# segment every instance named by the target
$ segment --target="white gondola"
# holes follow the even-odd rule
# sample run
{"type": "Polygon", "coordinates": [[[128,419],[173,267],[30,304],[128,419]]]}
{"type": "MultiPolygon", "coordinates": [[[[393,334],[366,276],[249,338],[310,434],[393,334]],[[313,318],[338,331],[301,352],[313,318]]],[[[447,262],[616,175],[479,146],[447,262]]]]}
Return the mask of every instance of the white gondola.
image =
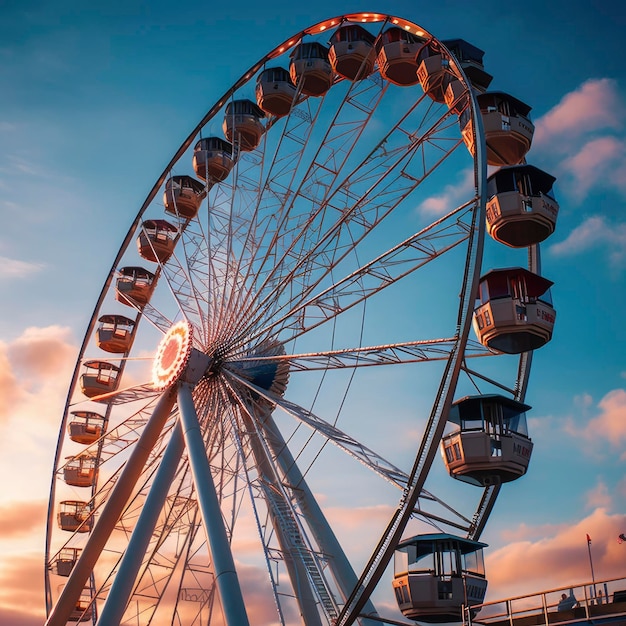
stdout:
{"type": "Polygon", "coordinates": [[[552,305],[549,288],[553,283],[545,278],[520,267],[490,271],[480,279],[479,300],[474,312],[473,323],[475,333],[482,344],[496,351],[511,354],[517,354],[536,349],[550,341],[556,317],[556,312],[552,305]]]}
{"type": "Polygon", "coordinates": [[[268,68],[261,72],[257,78],[255,92],[258,106],[265,112],[276,117],[283,117],[289,113],[293,105],[296,92],[296,87],[291,78],[289,71],[281,67],[268,68]]]}
{"type": "Polygon", "coordinates": [[[381,76],[390,82],[402,86],[416,85],[419,81],[417,75],[417,63],[416,58],[425,41],[401,28],[395,26],[384,31],[376,42],[377,62],[381,76]]]}
{"type": "Polygon", "coordinates": [[[132,344],[135,321],[122,315],[108,314],[102,315],[99,319],[99,325],[96,331],[96,342],[99,348],[107,352],[114,353],[126,353],[130,348],[132,344]]]}
{"type": "Polygon", "coordinates": [[[235,157],[232,144],[220,137],[206,137],[199,140],[194,147],[194,151],[192,159],[193,168],[197,176],[203,180],[209,182],[220,182],[226,179],[234,167],[235,157]]]}
{"type": "Polygon", "coordinates": [[[176,176],[171,176],[166,182],[163,198],[164,207],[166,212],[172,215],[185,219],[191,219],[195,217],[203,200],[207,193],[205,184],[187,175],[180,175],[176,176]]]}
{"type": "Polygon", "coordinates": [[[71,418],[67,426],[70,439],[75,442],[86,445],[92,444],[100,438],[106,429],[106,418],[98,413],[90,411],[79,410],[71,412],[71,418]]]}
{"type": "Polygon", "coordinates": [[[64,531],[85,533],[91,531],[93,519],[91,506],[88,502],[72,500],[61,501],[58,516],[59,527],[64,531]]]}
{"type": "Polygon", "coordinates": [[[488,200],[486,208],[487,231],[496,241],[512,247],[525,247],[542,242],[554,232],[559,206],[553,195],[553,185],[556,179],[549,174],[531,165],[518,165],[500,168],[488,178],[488,200]]]}
{"type": "Polygon", "coordinates": [[[448,416],[448,422],[456,426],[455,430],[442,438],[441,450],[448,472],[455,478],[468,483],[485,487],[512,481],[522,476],[526,473],[531,456],[533,445],[528,435],[526,419],[526,412],[530,406],[500,395],[492,394],[462,398],[454,403],[448,416]]]}
{"type": "Polygon", "coordinates": [[[72,570],[79,557],[81,550],[80,548],[62,548],[54,562],[54,570],[57,575],[68,578],[72,570]]]}
{"type": "Polygon", "coordinates": [[[175,247],[178,230],[175,226],[164,220],[158,219],[144,221],[139,235],[137,238],[137,245],[138,251],[141,257],[148,261],[164,263],[169,259],[173,252],[175,247]]]}
{"type": "MultiPolygon", "coordinates": [[[[482,118],[487,149],[487,160],[489,164],[494,166],[513,165],[521,163],[531,146],[534,130],[534,126],[529,117],[531,107],[514,97],[502,92],[487,92],[477,96],[482,118]]],[[[463,139],[470,153],[474,156],[475,148],[475,141],[473,125],[468,109],[460,117],[460,122],[463,139]]]]}
{"type": "Polygon", "coordinates": [[[82,454],[76,457],[70,458],[63,468],[63,476],[66,484],[77,487],[90,487],[95,484],[97,475],[97,467],[96,458],[90,454],[82,454]]]}
{"type": "Polygon", "coordinates": [[[131,266],[118,269],[118,276],[116,280],[116,289],[115,294],[116,300],[128,306],[139,308],[143,308],[149,300],[156,285],[156,276],[151,272],[141,267],[131,266]]]}
{"type": "Polygon", "coordinates": [[[336,30],[330,38],[329,60],[334,71],[339,75],[351,81],[362,80],[372,73],[376,58],[376,52],[374,46],[375,36],[358,24],[347,23],[336,30]]]}
{"type": "Polygon", "coordinates": [[[481,604],[485,596],[487,585],[484,566],[483,551],[487,544],[443,533],[436,533],[417,536],[401,541],[395,551],[393,587],[400,610],[409,619],[430,623],[457,622],[462,620],[463,607],[481,604]]]}
{"type": "Polygon", "coordinates": [[[82,391],[87,397],[92,398],[99,395],[115,391],[119,385],[119,379],[120,367],[106,361],[95,360],[91,360],[84,363],[85,372],[80,376],[80,384],[82,391]]]}
{"type": "Polygon", "coordinates": [[[90,591],[88,589],[84,589],[69,617],[69,621],[74,622],[80,622],[91,621],[93,616],[90,607],[92,603],[92,599],[90,591]]]}
{"type": "Polygon", "coordinates": [[[242,151],[251,151],[257,148],[265,131],[265,127],[262,121],[265,117],[265,114],[259,106],[250,100],[245,99],[231,101],[227,105],[225,111],[223,125],[223,131],[228,141],[242,151]]]}
{"type": "Polygon", "coordinates": [[[289,71],[291,79],[303,94],[316,97],[324,95],[333,85],[334,75],[329,59],[329,49],[318,42],[302,42],[291,52],[289,71]]]}

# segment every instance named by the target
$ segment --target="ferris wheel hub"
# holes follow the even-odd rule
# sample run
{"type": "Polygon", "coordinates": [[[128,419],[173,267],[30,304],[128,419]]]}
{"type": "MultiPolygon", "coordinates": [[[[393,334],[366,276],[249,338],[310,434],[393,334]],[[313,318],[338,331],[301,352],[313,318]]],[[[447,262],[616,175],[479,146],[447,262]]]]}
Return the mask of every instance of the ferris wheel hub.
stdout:
{"type": "Polygon", "coordinates": [[[188,321],[184,320],[173,325],[164,336],[158,346],[152,369],[152,383],[155,389],[162,391],[168,388],[180,380],[195,384],[200,380],[211,364],[211,358],[192,347],[193,341],[192,325],[188,321]]]}

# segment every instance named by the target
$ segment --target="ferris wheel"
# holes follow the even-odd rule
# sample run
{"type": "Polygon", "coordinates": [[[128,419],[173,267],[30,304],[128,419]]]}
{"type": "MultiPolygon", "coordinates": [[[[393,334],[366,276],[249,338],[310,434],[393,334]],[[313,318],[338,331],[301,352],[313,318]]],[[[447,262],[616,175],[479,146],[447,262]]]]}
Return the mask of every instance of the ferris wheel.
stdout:
{"type": "MultiPolygon", "coordinates": [[[[60,428],[51,486],[46,547],[46,598],[49,626],[80,622],[107,625],[377,624],[405,618],[437,621],[457,615],[461,602],[415,597],[416,555],[459,554],[465,564],[485,546],[479,541],[502,484],[525,474],[533,444],[522,426],[532,351],[550,340],[555,314],[548,295],[551,283],[540,275],[538,244],[553,232],[558,207],[552,195],[553,177],[524,162],[533,131],[528,105],[507,94],[487,91],[491,78],[482,65],[482,51],[462,40],[441,41],[412,21],[384,14],[359,13],[332,18],[303,30],[269,52],[224,93],[182,144],[152,188],[121,245],[97,301],[75,367],[60,428]],[[488,246],[502,250],[508,266],[480,274],[488,246]],[[394,552],[407,571],[389,572],[394,552]],[[500,168],[487,178],[487,164],[500,168]]],[[[486,578],[476,568],[476,602],[485,596],[486,578]]]]}

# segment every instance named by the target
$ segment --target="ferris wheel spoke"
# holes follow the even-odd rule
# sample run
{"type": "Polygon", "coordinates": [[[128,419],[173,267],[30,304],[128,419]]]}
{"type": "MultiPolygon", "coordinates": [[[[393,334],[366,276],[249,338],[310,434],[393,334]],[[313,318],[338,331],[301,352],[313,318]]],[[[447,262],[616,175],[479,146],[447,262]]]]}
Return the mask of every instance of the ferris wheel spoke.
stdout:
{"type": "MultiPolygon", "coordinates": [[[[402,342],[387,345],[340,349],[288,355],[262,356],[254,356],[254,361],[260,363],[276,364],[282,362],[287,362],[291,372],[302,372],[320,370],[327,370],[388,365],[399,365],[408,363],[446,360],[457,343],[454,338],[439,339],[402,342]]],[[[494,352],[485,349],[483,345],[476,342],[469,342],[465,354],[465,358],[472,358],[490,356],[495,356],[494,352]]],[[[464,369],[471,375],[474,370],[464,369]]]]}
{"type": "Polygon", "coordinates": [[[310,299],[298,302],[288,314],[275,320],[252,335],[256,337],[262,336],[279,326],[284,332],[289,329],[289,339],[295,338],[340,315],[346,311],[419,269],[467,240],[470,235],[471,227],[467,220],[473,216],[472,205],[461,207],[422,231],[407,239],[379,257],[371,261],[310,299]]]}
{"type": "Polygon", "coordinates": [[[405,129],[406,119],[402,118],[388,134],[343,183],[327,197],[311,198],[311,213],[305,213],[296,227],[297,235],[283,253],[270,275],[273,280],[266,282],[258,292],[270,291],[258,301],[257,310],[266,310],[269,302],[278,301],[285,286],[304,285],[298,297],[303,298],[313,287],[310,276],[317,276],[321,267],[323,272],[318,281],[386,217],[396,206],[407,198],[459,145],[459,139],[438,138],[438,134],[449,128],[451,119],[448,112],[437,118],[433,125],[421,133],[405,129]],[[339,245],[345,233],[349,234],[345,244],[339,245]],[[330,225],[324,224],[330,217],[330,225]]]}

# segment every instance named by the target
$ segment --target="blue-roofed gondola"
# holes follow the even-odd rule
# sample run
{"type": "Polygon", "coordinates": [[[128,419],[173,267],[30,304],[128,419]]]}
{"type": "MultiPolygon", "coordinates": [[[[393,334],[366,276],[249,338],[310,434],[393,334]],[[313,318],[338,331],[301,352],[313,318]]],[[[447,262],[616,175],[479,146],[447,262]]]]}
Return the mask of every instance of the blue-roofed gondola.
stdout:
{"type": "Polygon", "coordinates": [[[459,480],[484,487],[509,482],[518,478],[526,473],[532,452],[533,445],[528,435],[526,419],[526,412],[530,406],[501,395],[490,394],[462,398],[453,404],[448,416],[448,421],[456,426],[455,430],[442,438],[442,455],[450,475],[459,480]]]}
{"type": "Polygon", "coordinates": [[[484,566],[483,553],[484,543],[444,533],[434,533],[415,536],[400,542],[395,550],[393,587],[400,610],[409,619],[430,623],[458,622],[462,620],[463,607],[481,604],[485,596],[487,585],[484,566]]]}

